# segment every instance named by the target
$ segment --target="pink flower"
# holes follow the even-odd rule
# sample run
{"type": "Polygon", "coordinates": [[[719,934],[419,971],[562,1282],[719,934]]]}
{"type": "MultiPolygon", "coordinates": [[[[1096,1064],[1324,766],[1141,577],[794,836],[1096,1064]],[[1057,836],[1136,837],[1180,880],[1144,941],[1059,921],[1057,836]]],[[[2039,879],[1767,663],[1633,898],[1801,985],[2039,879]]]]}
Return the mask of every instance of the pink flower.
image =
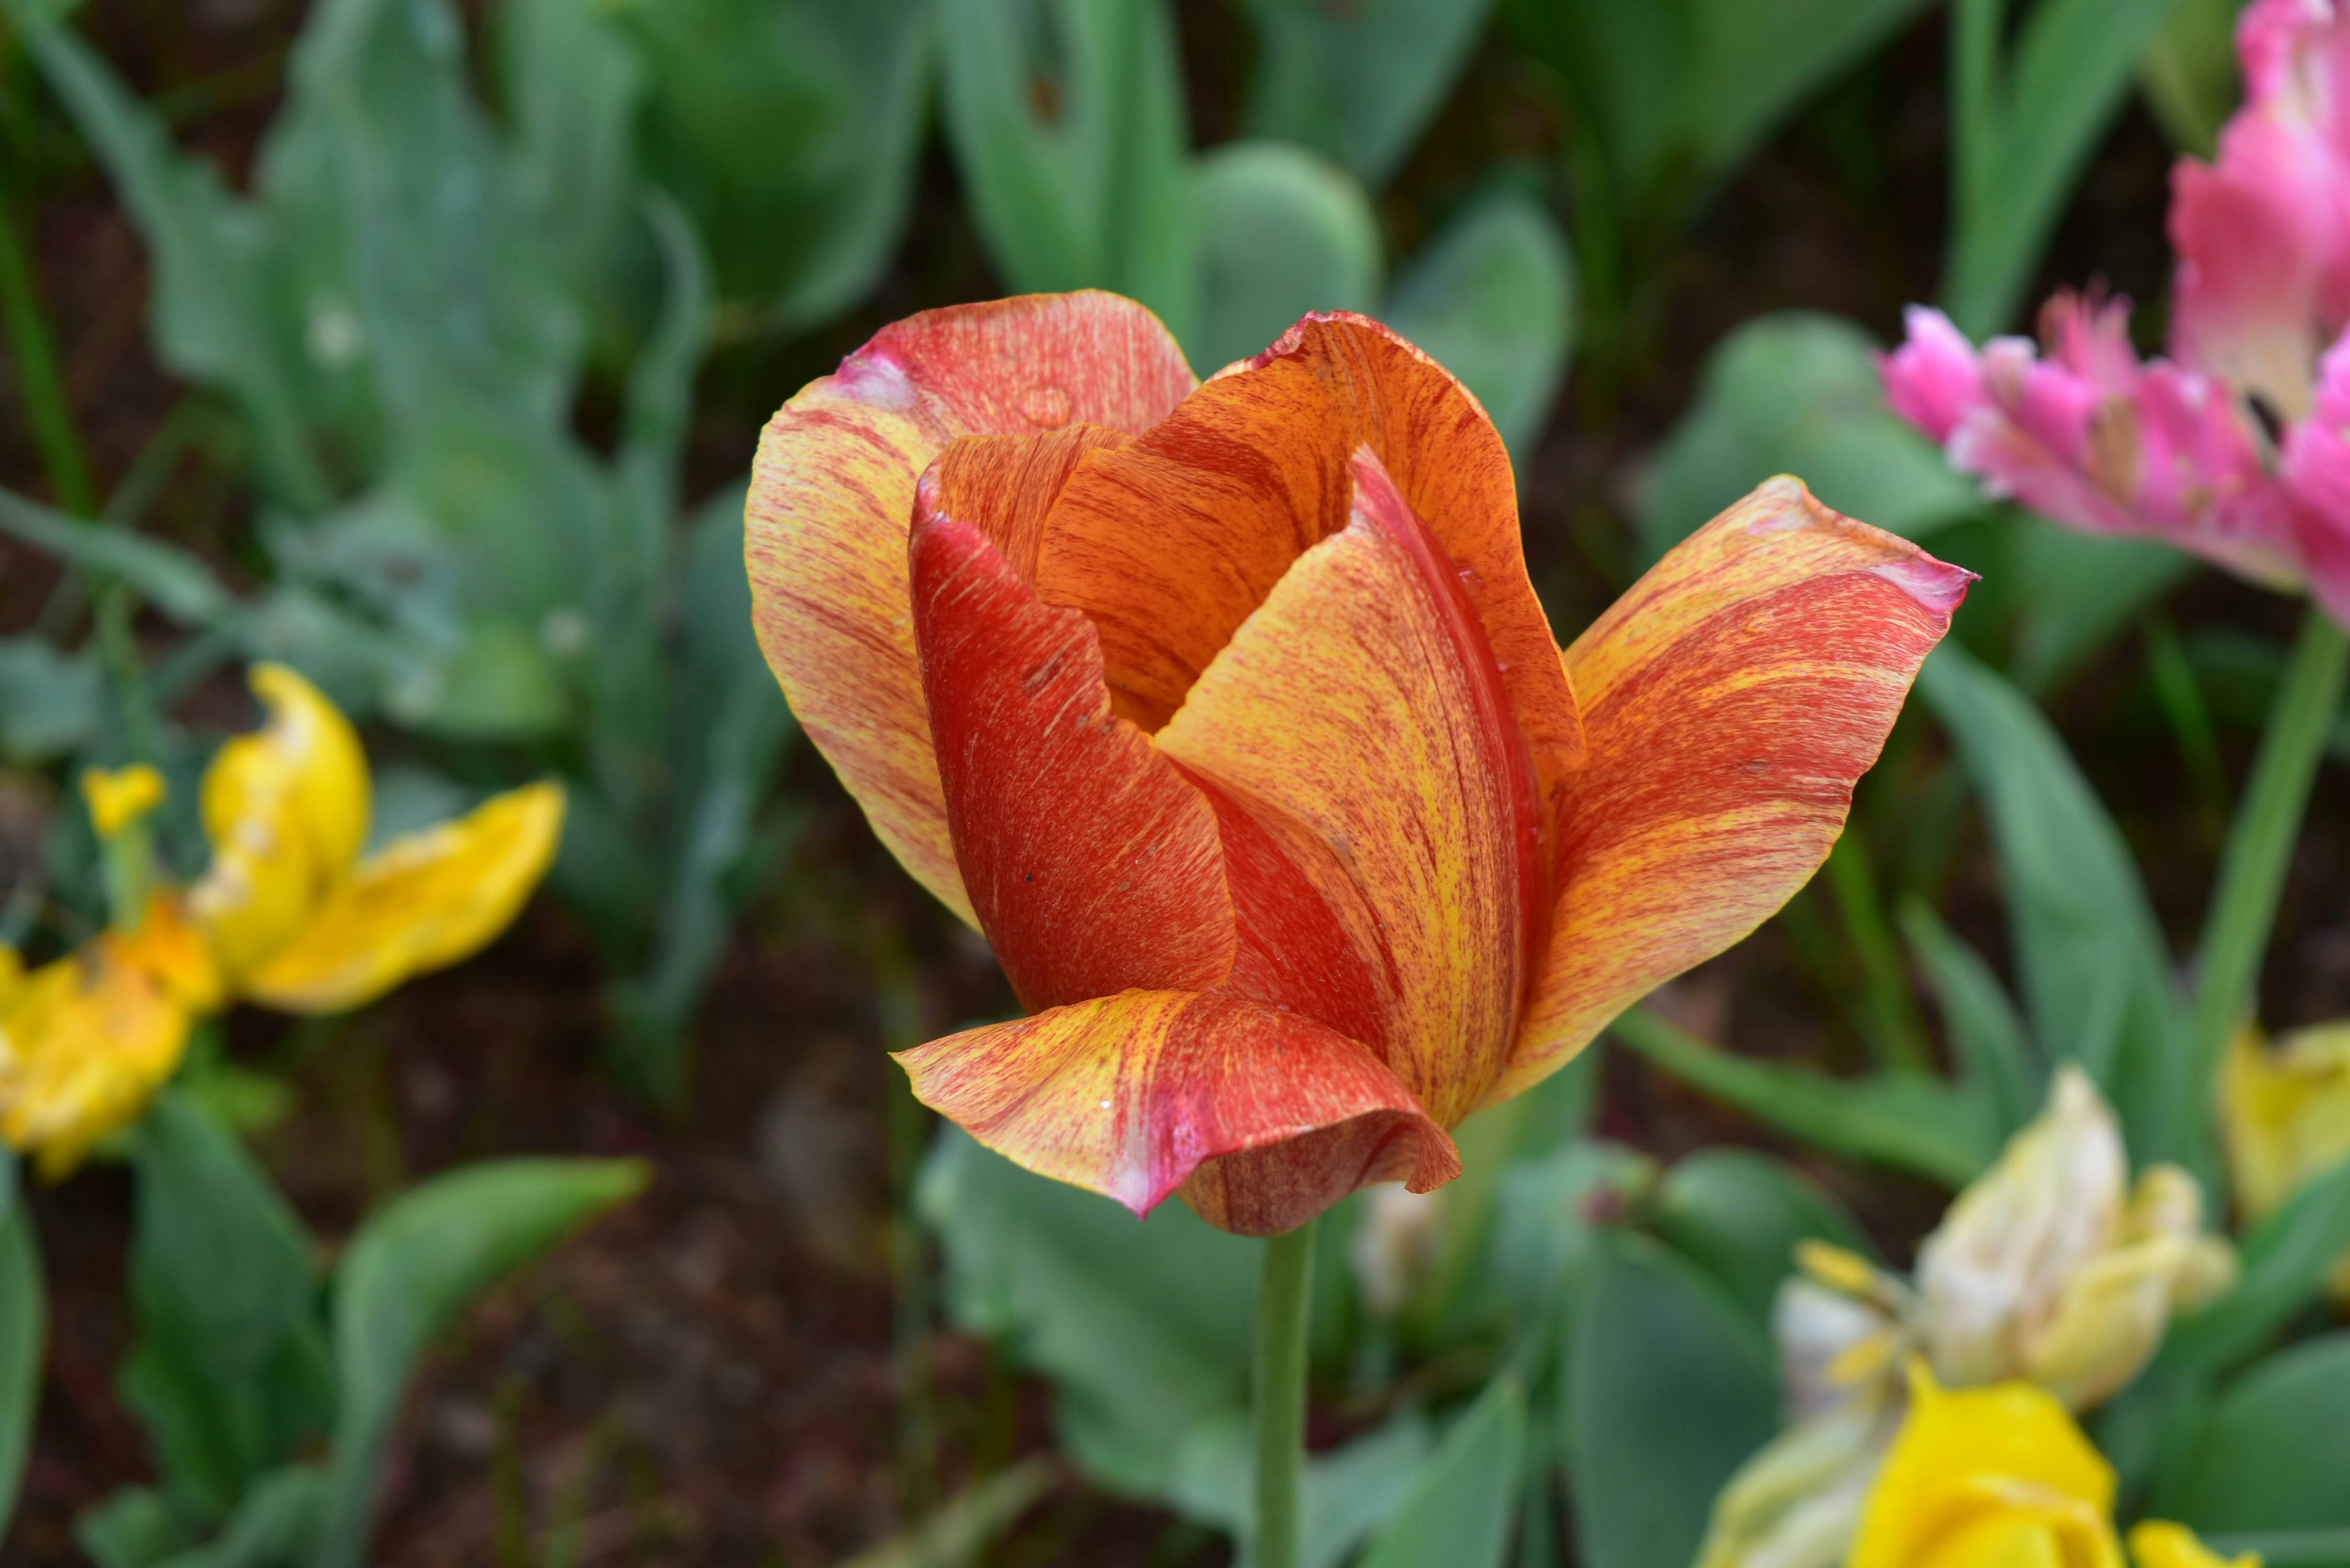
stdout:
{"type": "Polygon", "coordinates": [[[2318,352],[2350,322],[2350,23],[2333,0],[2257,0],[2243,12],[2237,38],[2248,99],[2223,131],[2216,165],[2182,159],[2174,172],[2169,233],[2179,257],[2171,348],[2175,356],[2269,400],[2282,416],[2298,420],[2310,412],[2318,352]]]}
{"type": "Polygon", "coordinates": [[[2140,361],[2126,337],[2127,304],[2060,294],[2043,309],[2040,346],[2022,337],[1996,338],[1977,352],[1939,312],[1912,308],[1905,343],[1880,364],[1890,406],[1942,444],[1952,465],[1980,477],[1987,489],[2086,532],[2156,536],[2271,587],[2309,589],[2334,618],[2350,625],[2350,19],[2334,0],[2252,0],[2237,28],[2248,100],[2222,131],[2216,164],[2182,160],[2175,171],[2169,231],[2178,255],[2169,360],[2140,361]]]}

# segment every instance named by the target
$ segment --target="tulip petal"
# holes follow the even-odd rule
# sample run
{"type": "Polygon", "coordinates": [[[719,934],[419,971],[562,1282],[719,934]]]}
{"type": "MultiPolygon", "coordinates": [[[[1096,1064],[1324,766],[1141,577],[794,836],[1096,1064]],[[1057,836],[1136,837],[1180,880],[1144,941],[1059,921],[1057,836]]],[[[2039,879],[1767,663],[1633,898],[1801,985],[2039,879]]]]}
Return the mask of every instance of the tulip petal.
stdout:
{"type": "Polygon", "coordinates": [[[1513,710],[1532,748],[1545,802],[1556,793],[1581,744],[1575,699],[1523,562],[1513,481],[1506,450],[1477,400],[1445,369],[1385,327],[1357,315],[1310,315],[1262,355],[1217,375],[1159,426],[1126,448],[1087,457],[1053,511],[1036,578],[1046,602],[1083,608],[1097,624],[1121,711],[1154,731],[1172,715],[1195,680],[1303,552],[1347,525],[1354,493],[1348,467],[1357,448],[1367,443],[1451,559],[1503,671],[1513,710]]]}
{"type": "Polygon", "coordinates": [[[1459,1174],[1458,1151],[1372,1052],[1303,1016],[1228,997],[1136,990],[1052,1009],[1029,1018],[971,1030],[897,1054],[920,1100],[1026,1169],[1106,1194],[1142,1215],[1201,1171],[1204,1162],[1242,1163],[1199,1182],[1204,1218],[1245,1234],[1271,1234],[1292,1229],[1365,1183],[1401,1178],[1424,1191],[1459,1174]],[[1252,1187],[1247,1179],[1271,1170],[1284,1179],[1252,1187]],[[1248,1162],[1251,1152],[1285,1150],[1267,1162],[1248,1162]]]}
{"type": "Polygon", "coordinates": [[[349,721],[318,689],[286,665],[254,665],[248,681],[266,712],[263,727],[224,742],[207,768],[202,786],[202,813],[213,854],[212,865],[190,893],[190,907],[231,976],[241,975],[264,961],[296,931],[307,913],[356,858],[367,836],[372,789],[363,749],[349,721]]]}
{"type": "Polygon", "coordinates": [[[1875,761],[1919,664],[1945,632],[1972,576],[1818,504],[1797,480],[1769,481],[1667,556],[1576,640],[1565,657],[1583,705],[1589,756],[1576,776],[1557,859],[1560,895],[1534,998],[1495,1100],[1521,1091],[1557,1069],[1639,995],[1742,939],[1792,896],[1821,864],[1842,828],[1855,782],[1875,761]]]}
{"type": "Polygon", "coordinates": [[[745,554],[760,642],[801,724],[864,809],[877,835],[918,880],[968,920],[973,913],[959,880],[931,738],[910,614],[906,549],[917,478],[948,443],[962,434],[1031,434],[1078,422],[1138,432],[1159,421],[1196,384],[1178,346],[1145,307],[1111,295],[1088,293],[1024,297],[923,313],[891,326],[776,412],[761,441],[745,511],[745,554]]]}
{"type": "Polygon", "coordinates": [[[550,865],[559,839],[565,804],[560,785],[541,783],[495,796],[463,818],[397,840],[366,859],[338,885],[295,937],[250,976],[243,989],[255,1001],[286,1011],[309,1013],[343,1012],[365,1004],[416,974],[456,962],[488,943],[512,922],[550,865]]]}
{"type": "Polygon", "coordinates": [[[1122,432],[1095,425],[1076,424],[1035,436],[966,436],[950,444],[921,477],[916,501],[919,514],[941,513],[978,526],[1000,550],[1024,582],[1035,584],[1045,519],[1079,461],[1089,452],[1124,446],[1131,439],[1122,432]]]}
{"type": "Polygon", "coordinates": [[[1370,974],[1381,1023],[1367,1039],[1441,1126],[1468,1114],[1502,1068],[1544,902],[1533,767],[1482,632],[1435,543],[1367,450],[1355,465],[1358,491],[1351,523],[1303,555],[1194,685],[1183,707],[1156,738],[1160,751],[1227,794],[1261,825],[1326,903],[1370,974]]]}
{"type": "Polygon", "coordinates": [[[1195,992],[1222,985],[1234,964],[1235,922],[1213,811],[1204,797],[1134,726],[1111,712],[1097,635],[1081,613],[1045,606],[978,526],[949,515],[924,512],[915,524],[910,552],[914,618],[952,844],[973,909],[1024,1005],[1035,1011],[1130,989],[1195,992]]]}

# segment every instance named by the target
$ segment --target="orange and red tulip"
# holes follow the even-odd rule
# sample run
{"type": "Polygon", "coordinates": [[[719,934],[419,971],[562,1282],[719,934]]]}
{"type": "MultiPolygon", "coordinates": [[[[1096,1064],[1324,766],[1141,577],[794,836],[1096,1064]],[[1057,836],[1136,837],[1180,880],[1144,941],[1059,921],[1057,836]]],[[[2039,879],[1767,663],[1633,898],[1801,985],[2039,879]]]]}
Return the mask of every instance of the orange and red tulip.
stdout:
{"type": "Polygon", "coordinates": [[[1381,325],[1354,315],[1310,316],[1263,354],[1199,384],[1158,320],[1128,299],[1088,292],[931,311],[891,326],[779,410],[763,437],[745,519],[758,635],[799,719],[902,865],[990,940],[1030,1017],[958,1033],[899,1054],[920,1098],[1026,1168],[1147,1210],[1178,1189],[1211,1222],[1248,1234],[1286,1231],[1365,1183],[1399,1179],[1424,1191],[1459,1173],[1450,1127],[1555,1071],[1633,999],[1747,934],[1818,867],[1925,655],[1945,632],[1970,576],[1821,505],[1791,479],[1765,484],[1668,556],[1562,655],[1524,572],[1509,458],[1480,405],[1447,371],[1381,325]]]}

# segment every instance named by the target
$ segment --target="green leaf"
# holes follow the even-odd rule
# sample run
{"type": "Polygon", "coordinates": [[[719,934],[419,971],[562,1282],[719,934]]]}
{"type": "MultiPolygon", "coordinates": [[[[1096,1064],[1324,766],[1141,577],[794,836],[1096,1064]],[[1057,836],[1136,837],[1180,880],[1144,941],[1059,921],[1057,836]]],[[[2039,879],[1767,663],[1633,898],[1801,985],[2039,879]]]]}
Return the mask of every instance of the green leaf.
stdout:
{"type": "Polygon", "coordinates": [[[2184,153],[2209,161],[2215,154],[2220,129],[2240,101],[2241,91],[2233,34],[2241,0],[2176,0],[2168,17],[2140,61],[2140,84],[2149,108],[2173,146],[2184,153]]]}
{"type": "Polygon", "coordinates": [[[2036,1116],[2045,1100],[2044,1072],[2022,1023],[2000,980],[1978,952],[1947,927],[1923,900],[1911,900],[1899,916],[1905,936],[1937,999],[1961,1078],[1996,1114],[1996,1130],[2004,1138],[2036,1116]]]}
{"type": "Polygon", "coordinates": [[[1175,34],[1163,0],[939,0],[945,127],[978,227],[1000,275],[1014,292],[1046,292],[1097,286],[1124,293],[1154,310],[1180,341],[1190,341],[1197,286],[1198,232],[1175,34]]]}
{"type": "Polygon", "coordinates": [[[1648,1009],[1635,1006],[1610,1024],[1613,1036],[1700,1091],[1721,1099],[1807,1143],[1840,1155],[1907,1170],[1953,1189],[1963,1185],[1995,1159],[1998,1142],[1982,1106],[1939,1080],[1923,1075],[1892,1070],[1856,1079],[1835,1078],[1815,1070],[1737,1056],[1679,1030],[1648,1009]]]}
{"type": "Polygon", "coordinates": [[[1575,1140],[1544,1158],[1513,1166],[1502,1178],[1492,1241],[1484,1259],[1497,1286],[1518,1303],[1518,1326],[1528,1328],[1555,1323],[1567,1300],[1578,1291],[1596,1252],[1605,1216],[1622,1212],[1652,1188],[1658,1177],[1655,1163],[1645,1154],[1602,1139],[1586,1137],[1575,1140]]]}
{"type": "Polygon", "coordinates": [[[1575,330],[1575,275],[1567,240],[1544,205],[1513,185],[1503,184],[1467,206],[1413,259],[1389,297],[1384,319],[1462,380],[1482,402],[1515,455],[1527,459],[1543,430],[1568,365],[1575,330]]]}
{"type": "Polygon", "coordinates": [[[721,293],[762,325],[790,331],[823,322],[862,298],[887,265],[908,216],[922,140],[931,41],[931,6],[917,0],[619,0],[604,7],[641,58],[650,94],[642,133],[648,168],[688,208],[712,250],[721,293]]]}
{"type": "MultiPolygon", "coordinates": [[[[1172,1495],[1183,1435],[1229,1417],[1245,1423],[1255,1292],[1262,1248],[1207,1225],[1180,1203],[1169,1202],[1141,1222],[1109,1199],[1024,1172],[951,1127],[944,1127],[922,1173],[917,1206],[943,1251],[949,1314],[962,1329],[1003,1340],[1021,1365],[1056,1386],[1055,1417],[1063,1449],[1089,1477],[1119,1492],[1159,1499],[1172,1495]]],[[[1243,1430],[1239,1463],[1249,1464],[1243,1430]]]]}
{"type": "Polygon", "coordinates": [[[2045,692],[2082,666],[2196,570],[2194,559],[2157,540],[2100,537],[2022,513],[2009,532],[2006,562],[1986,571],[2006,580],[2016,619],[2011,678],[2028,692],[2045,692]]]}
{"type": "Polygon", "coordinates": [[[306,1568],[325,1500],[325,1476],[314,1467],[301,1466],[276,1470],[261,1479],[245,1495],[236,1511],[216,1537],[208,1543],[179,1552],[162,1560],[157,1568],[306,1568]]]}
{"type": "MultiPolygon", "coordinates": [[[[614,21],[615,7],[573,0],[508,0],[491,14],[518,196],[564,260],[576,287],[613,312],[622,308],[620,280],[639,185],[636,169],[635,129],[646,98],[645,68],[614,21]]],[[[664,13],[690,9],[681,3],[664,7],[664,13]]]]}
{"type": "Polygon", "coordinates": [[[97,660],[87,653],[63,654],[37,634],[0,639],[0,753],[19,765],[36,765],[68,756],[88,744],[99,731],[105,705],[103,680],[97,660]]]}
{"type": "Polygon", "coordinates": [[[1659,452],[1638,519],[1641,545],[1651,561],[1768,477],[1783,472],[1800,475],[1825,504],[1914,540],[1983,511],[1974,483],[1954,472],[1933,442],[1890,411],[1874,363],[1878,346],[1866,333],[1839,317],[1788,311],[1742,325],[1711,352],[1703,369],[1698,400],[1659,452]]]}
{"type": "Polygon", "coordinates": [[[189,1547],[192,1540],[191,1527],[157,1489],[124,1486],[109,1494],[102,1502],[82,1512],[74,1522],[75,1542],[101,1568],[152,1568],[189,1547]]]}
{"type": "Polygon", "coordinates": [[[1648,1228],[1714,1280],[1758,1324],[1768,1325],[1780,1284],[1794,1269],[1796,1245],[1806,1239],[1822,1241],[1866,1255],[1875,1250],[1846,1208],[1817,1182],[1783,1160],[1755,1150],[1717,1148],[1701,1150],[1678,1161],[1659,1183],[1648,1228]]]}
{"type": "Polygon", "coordinates": [[[1455,1568],[1502,1568],[1518,1501],[1519,1473],[1526,1440],[1526,1399],[1515,1377],[1506,1373],[1493,1380],[1473,1405],[1458,1419],[1412,1480],[1411,1486],[1358,1563],[1358,1568],[1419,1568],[1440,1562],[1455,1568]]]}
{"type": "Polygon", "coordinates": [[[222,618],[232,606],[229,597],[202,561],[179,548],[122,528],[80,521],[0,488],[0,532],[70,564],[119,579],[172,618],[187,625],[203,625],[222,618]]]}
{"type": "Polygon", "coordinates": [[[1342,163],[1367,183],[1381,184],[1401,164],[1467,59],[1492,0],[1367,0],[1336,7],[1323,0],[1247,0],[1244,8],[1255,26],[1259,48],[1247,100],[1250,135],[1303,143],[1342,163]]]}
{"type": "Polygon", "coordinates": [[[14,1154],[0,1149],[0,1544],[5,1544],[18,1490],[29,1458],[38,1403],[46,1333],[46,1298],[38,1250],[29,1212],[15,1194],[18,1170],[14,1154]]]}
{"type": "Polygon", "coordinates": [[[599,1214],[641,1191],[649,1177],[644,1167],[634,1161],[528,1158],[484,1163],[441,1176],[392,1201],[363,1223],[344,1254],[334,1279],[333,1345],[341,1394],[314,1568],[357,1568],[362,1559],[376,1497],[378,1465],[415,1363],[426,1348],[470,1303],[599,1214]]]}
{"type": "Polygon", "coordinates": [[[987,1548],[1010,1531],[1026,1511],[1055,1486],[1056,1466],[1048,1455],[1033,1455],[1019,1463],[972,1482],[924,1520],[906,1531],[840,1564],[840,1568],[964,1568],[983,1561],[987,1548]]]}
{"type": "Polygon", "coordinates": [[[1958,647],[1946,645],[1927,660],[1917,687],[1949,731],[1985,805],[2000,856],[2016,965],[2036,1038],[2055,1062],[2078,1061],[2095,1079],[2120,1115],[2134,1161],[2183,1160],[2200,1169],[2208,1145],[2208,1088],[2193,1076],[2183,1029],[2184,1005],[2170,978],[2169,961],[2139,876],[2122,837],[2043,716],[2014,688],[1958,647]]]}
{"type": "Polygon", "coordinates": [[[2350,1526],[2350,1486],[2345,1486],[2345,1454],[2350,1454],[2350,1332],[2336,1332],[2300,1344],[2262,1362],[2221,1394],[2176,1476],[2166,1476],[2151,1503],[2151,1515],[2188,1524],[2200,1532],[2282,1531],[2350,1526]]]}
{"type": "Polygon", "coordinates": [[[1377,223],[1362,188],[1349,174],[1305,148],[1276,142],[1241,142],[1219,149],[1200,161],[1196,177],[1203,237],[1198,324],[1186,340],[1198,369],[1209,372],[1233,360],[1257,354],[1309,311],[1376,309],[1384,256],[1377,223]]]}
{"type": "Polygon", "coordinates": [[[120,1373],[122,1397],[144,1423],[155,1449],[162,1484],[177,1508],[196,1518],[224,1518],[256,1477],[287,1461],[302,1445],[323,1433],[333,1415],[333,1394],[309,1239],[291,1210],[235,1137],[186,1095],[174,1089],[157,1097],[140,1124],[131,1154],[139,1189],[128,1280],[138,1334],[120,1373]]]}
{"type": "Polygon", "coordinates": [[[2350,1247],[2350,1163],[2345,1161],[2303,1185],[2284,1206],[2251,1229],[2241,1244],[2241,1272],[2232,1290],[2175,1325],[2164,1348],[2165,1358],[2220,1372],[2253,1352],[2322,1296],[2331,1272],[2350,1247]]]}
{"type": "MultiPolygon", "coordinates": [[[[1389,1516],[1426,1459],[1430,1447],[1425,1420],[1409,1409],[1347,1444],[1308,1460],[1303,1484],[1300,1568],[1338,1568],[1357,1545],[1389,1516]]],[[[1239,1562],[1250,1562],[1249,1536],[1254,1508],[1253,1430],[1245,1411],[1232,1410],[1186,1429],[1177,1446],[1170,1502],[1184,1517],[1222,1529],[1240,1542],[1239,1562]]]]}
{"type": "Polygon", "coordinates": [[[1592,1280],[1571,1332],[1563,1410],[1580,1560],[1588,1568],[1686,1568],[1696,1554],[1715,1494],[1739,1465],[1778,1430],[1780,1403],[1774,1358],[1767,1334],[1695,1267],[1652,1241],[1618,1232],[1604,1238],[1592,1280]]]}
{"type": "Polygon", "coordinates": [[[229,195],[210,162],[177,155],[162,121],[130,92],[88,46],[30,0],[5,0],[5,7],[49,84],[109,172],[149,248],[156,275],[151,306],[156,351],[168,368],[190,379],[221,388],[238,402],[253,424],[263,468],[277,491],[304,510],[321,506],[331,497],[326,469],[309,440],[308,407],[316,391],[296,306],[303,293],[283,238],[260,211],[229,195]]]}
{"type": "Polygon", "coordinates": [[[1962,0],[1953,7],[1953,51],[1960,55],[1954,217],[1943,294],[1944,307],[1962,330],[1978,338],[2008,327],[2067,196],[2120,107],[2136,71],[2176,0],[2039,0],[2025,19],[2005,60],[1998,57],[2006,0],[1962,0]],[[1970,57],[1979,62],[1974,90],[1964,86],[1970,57]]]}

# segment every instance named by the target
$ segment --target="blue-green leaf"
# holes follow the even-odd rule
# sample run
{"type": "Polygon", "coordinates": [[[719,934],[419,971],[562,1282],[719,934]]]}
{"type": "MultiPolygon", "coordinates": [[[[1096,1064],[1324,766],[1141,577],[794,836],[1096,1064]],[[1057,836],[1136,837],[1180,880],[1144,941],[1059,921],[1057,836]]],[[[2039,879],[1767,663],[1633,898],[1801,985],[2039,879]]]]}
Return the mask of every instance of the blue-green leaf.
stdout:
{"type": "Polygon", "coordinates": [[[1906,938],[1936,997],[1960,1075],[1996,1113],[1997,1130],[2004,1138],[2037,1115],[2045,1098],[2045,1071],[2002,984],[1981,954],[1946,926],[1923,901],[1911,901],[1899,916],[1906,938]]]}
{"type": "Polygon", "coordinates": [[[1769,1324],[1779,1285],[1794,1269],[1796,1246],[1804,1240],[1818,1240],[1866,1254],[1874,1251],[1865,1233],[1843,1204],[1811,1178],[1782,1159],[1751,1149],[1716,1148],[1699,1151],[1674,1163],[1659,1184],[1647,1222],[1651,1231],[1716,1281],[1757,1324],[1769,1324]]]}
{"type": "Polygon", "coordinates": [[[1341,6],[1321,0],[1247,0],[1244,8],[1257,29],[1259,47],[1248,99],[1250,134],[1304,143],[1339,161],[1366,182],[1381,184],[1405,159],[1467,58],[1492,0],[1359,0],[1341,6]]]}
{"type": "Polygon", "coordinates": [[[1526,1436],[1525,1397],[1515,1377],[1506,1373],[1491,1381],[1483,1394],[1462,1414],[1415,1475],[1408,1490],[1359,1562],[1358,1568],[1419,1568],[1440,1562],[1453,1568],[1502,1568],[1519,1501],[1518,1487],[1526,1436]]]}
{"type": "Polygon", "coordinates": [[[2182,1463],[2165,1476],[2151,1502],[2151,1513],[2207,1533],[2283,1531],[2350,1526],[2350,1485],[2345,1484],[2345,1455],[2350,1453],[2350,1332],[2339,1332],[2302,1343],[2262,1362],[2220,1394],[2182,1463]]]}
{"type": "Polygon", "coordinates": [[[1199,309],[1193,332],[1185,339],[1194,363],[1203,373],[1259,352],[1309,311],[1376,309],[1385,259],[1377,223],[1362,189],[1352,176],[1305,148],[1277,142],[1242,142],[1222,148],[1200,161],[1196,175],[1203,238],[1199,309]]]}

